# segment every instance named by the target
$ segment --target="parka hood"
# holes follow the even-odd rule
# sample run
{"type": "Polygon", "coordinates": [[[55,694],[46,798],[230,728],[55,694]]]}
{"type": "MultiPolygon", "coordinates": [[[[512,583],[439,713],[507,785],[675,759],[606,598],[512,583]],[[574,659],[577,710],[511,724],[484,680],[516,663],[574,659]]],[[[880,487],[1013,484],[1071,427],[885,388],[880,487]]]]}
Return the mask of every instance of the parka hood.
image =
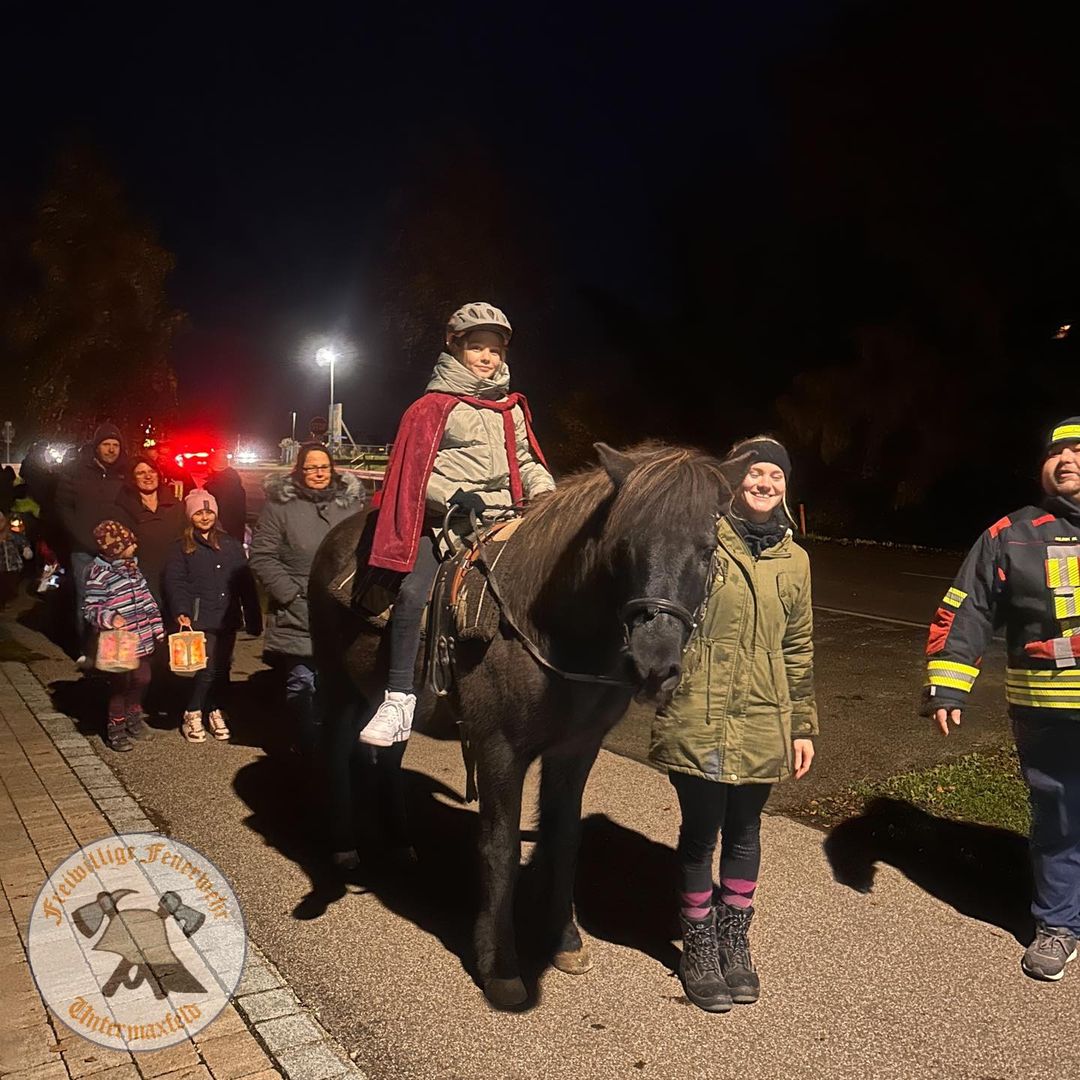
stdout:
{"type": "MultiPolygon", "coordinates": [[[[331,492],[328,500],[340,507],[345,508],[361,501],[365,495],[358,477],[346,472],[338,472],[328,491],[331,492]]],[[[268,499],[279,504],[285,504],[298,499],[307,498],[299,488],[291,473],[270,475],[266,480],[264,486],[268,499]]]]}
{"type": "Polygon", "coordinates": [[[432,375],[426,387],[426,391],[470,396],[492,400],[498,400],[506,396],[509,390],[510,374],[508,365],[505,361],[496,377],[490,380],[477,378],[462,363],[449,353],[443,351],[437,359],[432,375]]]}

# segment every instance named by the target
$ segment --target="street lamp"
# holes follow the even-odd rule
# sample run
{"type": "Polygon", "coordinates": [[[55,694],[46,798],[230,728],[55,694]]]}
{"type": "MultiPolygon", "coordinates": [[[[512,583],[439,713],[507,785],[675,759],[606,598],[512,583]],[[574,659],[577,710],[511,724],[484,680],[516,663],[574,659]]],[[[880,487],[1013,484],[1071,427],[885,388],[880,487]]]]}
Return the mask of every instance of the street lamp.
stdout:
{"type": "Polygon", "coordinates": [[[315,355],[316,363],[320,366],[329,366],[330,384],[330,393],[328,417],[332,439],[333,435],[334,387],[334,367],[337,356],[335,349],[325,346],[318,348],[315,355]]]}

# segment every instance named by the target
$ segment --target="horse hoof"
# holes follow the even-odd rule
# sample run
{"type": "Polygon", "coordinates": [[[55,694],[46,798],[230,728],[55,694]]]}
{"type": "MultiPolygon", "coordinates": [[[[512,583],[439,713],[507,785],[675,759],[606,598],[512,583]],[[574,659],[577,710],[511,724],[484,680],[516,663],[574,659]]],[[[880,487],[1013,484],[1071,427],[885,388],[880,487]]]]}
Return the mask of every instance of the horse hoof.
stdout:
{"type": "Polygon", "coordinates": [[[512,1008],[523,1004],[527,998],[527,994],[523,981],[519,978],[491,978],[486,981],[484,987],[485,996],[491,1005],[497,1008],[512,1008]]]}
{"type": "Polygon", "coordinates": [[[556,952],[551,962],[556,969],[567,974],[576,975],[583,975],[593,968],[593,961],[590,951],[587,946],[583,945],[578,950],[556,952]]]}

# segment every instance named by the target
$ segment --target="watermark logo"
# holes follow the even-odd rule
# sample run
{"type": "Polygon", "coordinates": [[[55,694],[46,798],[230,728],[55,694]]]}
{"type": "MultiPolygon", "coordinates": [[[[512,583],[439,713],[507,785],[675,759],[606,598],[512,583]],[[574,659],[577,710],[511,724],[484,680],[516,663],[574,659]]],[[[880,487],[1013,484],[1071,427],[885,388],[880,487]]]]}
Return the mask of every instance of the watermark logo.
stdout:
{"type": "Polygon", "coordinates": [[[76,1033],[105,1047],[135,1051],[156,1051],[199,1033],[221,1012],[236,990],[246,957],[246,932],[238,901],[226,878],[206,857],[181,842],[155,834],[135,833],[113,836],[81,848],[62,863],[48,878],[31,913],[28,938],[29,961],[40,992],[54,1014],[76,1033]]]}

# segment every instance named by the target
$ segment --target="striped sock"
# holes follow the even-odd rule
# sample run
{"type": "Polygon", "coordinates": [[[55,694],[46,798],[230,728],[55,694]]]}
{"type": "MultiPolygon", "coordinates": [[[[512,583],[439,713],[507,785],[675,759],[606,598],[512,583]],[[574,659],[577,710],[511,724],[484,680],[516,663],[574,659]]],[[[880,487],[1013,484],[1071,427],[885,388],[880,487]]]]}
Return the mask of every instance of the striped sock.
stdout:
{"type": "Polygon", "coordinates": [[[699,892],[684,892],[680,894],[680,912],[685,919],[701,920],[707,917],[711,909],[712,889],[699,892]]]}
{"type": "Polygon", "coordinates": [[[757,884],[757,880],[721,877],[720,898],[721,902],[731,907],[745,909],[752,906],[757,884]]]}

